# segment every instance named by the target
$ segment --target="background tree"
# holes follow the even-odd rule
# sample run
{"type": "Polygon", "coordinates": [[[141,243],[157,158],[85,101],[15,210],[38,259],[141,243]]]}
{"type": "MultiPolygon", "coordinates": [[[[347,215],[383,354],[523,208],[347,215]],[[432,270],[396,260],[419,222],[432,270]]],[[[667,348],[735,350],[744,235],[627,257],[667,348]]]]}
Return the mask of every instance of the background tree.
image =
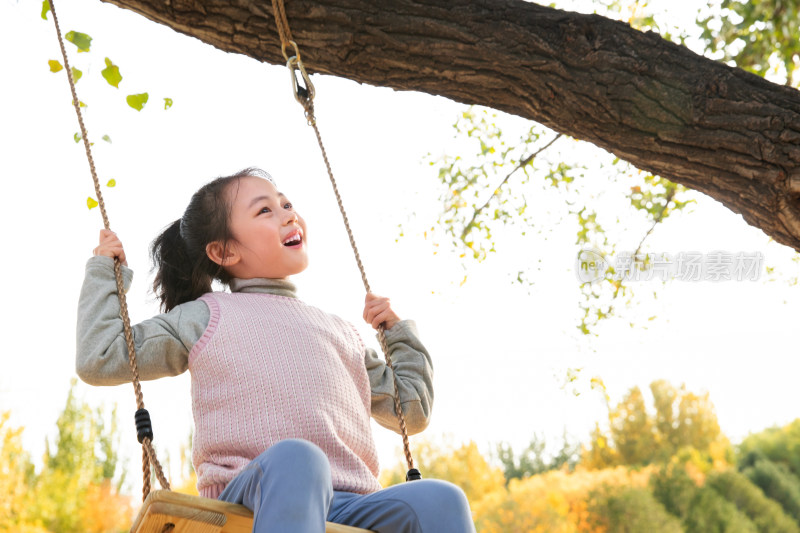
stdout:
{"type": "Polygon", "coordinates": [[[714,407],[707,393],[698,395],[686,390],[683,385],[679,390],[661,379],[652,383],[650,387],[653,394],[655,414],[647,410],[642,392],[638,387],[632,387],[618,404],[610,408],[608,433],[603,432],[598,425],[591,438],[591,445],[583,451],[583,464],[593,468],[601,468],[618,464],[636,465],[667,461],[681,450],[695,450],[705,457],[709,465],[716,460],[723,461],[730,456],[730,449],[726,439],[721,434],[714,407]]]}
{"type": "Polygon", "coordinates": [[[593,519],[594,525],[604,531],[615,531],[629,533],[642,533],[658,531],[664,533],[682,533],[683,529],[679,520],[667,512],[648,490],[640,488],[622,487],[601,487],[590,494],[589,510],[594,515],[593,519]]]}
{"type": "Polygon", "coordinates": [[[32,488],[35,480],[34,466],[30,459],[29,454],[23,449],[21,435],[24,428],[11,428],[8,424],[11,413],[3,412],[0,416],[0,532],[15,533],[23,532],[32,533],[45,530],[39,529],[30,513],[30,509],[33,502],[32,488]]]}
{"type": "Polygon", "coordinates": [[[651,461],[655,454],[655,433],[652,421],[646,410],[643,395],[638,387],[633,387],[623,399],[609,414],[610,434],[622,464],[645,464],[651,461]]]}
{"type": "MultiPolygon", "coordinates": [[[[470,502],[477,502],[487,495],[505,486],[505,480],[501,469],[490,464],[481,454],[474,442],[470,442],[457,447],[450,445],[440,446],[431,441],[423,440],[414,443],[415,455],[417,466],[426,477],[450,481],[463,489],[470,502]]],[[[381,482],[384,487],[404,482],[406,469],[405,462],[396,464],[394,468],[384,470],[381,475],[381,482]]]]}
{"type": "Polygon", "coordinates": [[[749,481],[747,477],[731,469],[723,472],[713,473],[706,480],[708,486],[714,489],[748,516],[762,533],[795,533],[800,531],[800,526],[785,513],[779,504],[765,496],[763,492],[749,481]]]}
{"type": "Polygon", "coordinates": [[[746,437],[738,447],[740,457],[745,458],[752,452],[756,452],[776,463],[783,464],[789,468],[795,476],[800,476],[800,418],[782,427],[772,427],[746,437]]]}
{"type": "Polygon", "coordinates": [[[695,491],[683,523],[687,533],[710,533],[714,532],[725,533],[755,533],[759,531],[755,524],[731,502],[726,500],[716,491],[708,487],[701,487],[695,491]]]}
{"type": "Polygon", "coordinates": [[[118,456],[114,450],[118,447],[116,432],[116,409],[111,411],[109,424],[105,420],[108,416],[100,409],[92,409],[75,396],[76,379],[73,379],[64,409],[57,422],[57,435],[52,444],[48,441],[42,469],[37,477],[33,491],[32,515],[49,530],[61,533],[99,533],[124,530],[130,526],[131,514],[131,503],[129,498],[120,492],[124,477],[117,474],[118,456]]]}
{"type": "Polygon", "coordinates": [[[668,512],[681,520],[686,533],[738,532],[743,533],[757,533],[757,529],[750,519],[717,492],[709,487],[701,486],[687,473],[687,465],[674,461],[664,466],[650,478],[649,485],[654,497],[663,505],[668,512]]]}
{"type": "Polygon", "coordinates": [[[512,479],[523,479],[530,476],[565,467],[572,471],[579,461],[580,447],[579,443],[571,442],[565,431],[562,436],[562,446],[556,453],[547,453],[547,441],[542,437],[535,435],[529,444],[519,454],[515,453],[512,446],[505,442],[497,444],[496,449],[497,460],[502,464],[504,476],[507,484],[512,479]]]}
{"type": "Polygon", "coordinates": [[[800,524],[800,480],[789,471],[784,465],[775,463],[765,458],[757,458],[752,465],[745,468],[742,473],[749,478],[752,483],[760,488],[767,497],[779,503],[787,514],[800,524]]]}

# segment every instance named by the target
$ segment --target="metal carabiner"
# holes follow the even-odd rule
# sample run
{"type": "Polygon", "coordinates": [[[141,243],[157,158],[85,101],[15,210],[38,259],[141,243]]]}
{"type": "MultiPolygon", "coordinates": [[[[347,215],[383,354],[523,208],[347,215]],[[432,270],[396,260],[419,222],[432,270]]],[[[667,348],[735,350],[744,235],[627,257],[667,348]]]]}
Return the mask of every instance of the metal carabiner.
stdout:
{"type": "Polygon", "coordinates": [[[313,99],[315,95],[315,90],[310,78],[301,61],[296,57],[291,57],[287,62],[287,66],[289,69],[294,94],[297,101],[302,104],[313,99]],[[298,69],[306,86],[302,86],[297,78],[297,74],[295,69],[298,69]]]}
{"type": "Polygon", "coordinates": [[[284,56],[287,57],[287,67],[289,69],[292,85],[294,95],[297,101],[303,105],[308,101],[312,101],[315,95],[315,89],[301,60],[299,50],[295,42],[291,41],[293,47],[296,55],[288,58],[283,44],[282,49],[284,56]],[[299,70],[302,78],[305,84],[304,88],[298,79],[296,70],[299,70]]]}

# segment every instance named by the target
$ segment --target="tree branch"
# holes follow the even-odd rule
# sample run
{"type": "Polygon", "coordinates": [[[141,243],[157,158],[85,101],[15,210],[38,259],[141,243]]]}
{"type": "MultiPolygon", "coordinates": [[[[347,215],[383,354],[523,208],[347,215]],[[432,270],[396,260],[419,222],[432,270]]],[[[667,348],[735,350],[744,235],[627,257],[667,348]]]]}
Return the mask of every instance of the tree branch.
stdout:
{"type": "MultiPolygon", "coordinates": [[[[309,71],[345,77],[357,82],[440,95],[468,104],[480,104],[537,121],[555,131],[596,144],[641,169],[708,194],[781,243],[800,250],[800,193],[790,185],[800,178],[800,92],[702,57],[651,32],[643,33],[603,17],[562,11],[519,0],[290,0],[285,3],[288,19],[309,71]]],[[[107,0],[221,49],[275,64],[284,63],[269,0],[107,0]]]]}

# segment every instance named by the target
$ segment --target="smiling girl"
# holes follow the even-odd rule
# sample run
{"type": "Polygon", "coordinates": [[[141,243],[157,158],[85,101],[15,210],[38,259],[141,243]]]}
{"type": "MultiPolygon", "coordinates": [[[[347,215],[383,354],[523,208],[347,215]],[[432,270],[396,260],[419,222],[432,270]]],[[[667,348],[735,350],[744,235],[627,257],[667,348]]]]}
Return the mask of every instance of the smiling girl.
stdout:
{"type": "MultiPolygon", "coordinates": [[[[441,480],[420,480],[382,489],[378,481],[379,467],[369,419],[398,432],[394,400],[393,372],[373,349],[366,347],[353,324],[301,301],[289,277],[307,269],[309,240],[305,222],[266,172],[251,168],[206,184],[194,194],[183,216],[167,227],[150,245],[156,273],[153,287],[164,312],[133,327],[141,379],[155,379],[190,371],[194,428],[193,457],[200,495],[245,505],[254,512],[253,532],[323,532],[325,520],[380,532],[474,532],[469,506],[462,489],[441,480]],[[230,292],[211,292],[214,279],[228,287],[230,292]]],[[[117,385],[131,380],[113,269],[113,257],[127,265],[122,244],[114,233],[104,229],[87,267],[79,304],[76,367],[80,378],[93,385],[117,385]]],[[[418,433],[428,425],[433,400],[432,363],[412,321],[398,318],[388,299],[371,293],[366,295],[363,319],[376,329],[383,322],[408,433],[418,433]]],[[[123,271],[127,291],[133,272],[125,267],[123,271]]]]}

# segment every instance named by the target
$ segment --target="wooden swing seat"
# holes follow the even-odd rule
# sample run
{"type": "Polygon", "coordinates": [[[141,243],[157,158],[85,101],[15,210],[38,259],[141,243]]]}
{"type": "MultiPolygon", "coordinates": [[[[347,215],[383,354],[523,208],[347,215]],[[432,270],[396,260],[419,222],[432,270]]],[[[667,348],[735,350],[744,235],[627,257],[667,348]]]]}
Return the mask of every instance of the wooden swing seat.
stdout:
{"type": "MultiPolygon", "coordinates": [[[[136,533],[252,533],[253,513],[244,506],[207,498],[179,493],[168,490],[156,490],[149,493],[130,531],[136,533]],[[165,527],[169,524],[175,525],[172,529],[165,527]]],[[[327,522],[325,533],[369,533],[368,530],[327,522]]]]}

